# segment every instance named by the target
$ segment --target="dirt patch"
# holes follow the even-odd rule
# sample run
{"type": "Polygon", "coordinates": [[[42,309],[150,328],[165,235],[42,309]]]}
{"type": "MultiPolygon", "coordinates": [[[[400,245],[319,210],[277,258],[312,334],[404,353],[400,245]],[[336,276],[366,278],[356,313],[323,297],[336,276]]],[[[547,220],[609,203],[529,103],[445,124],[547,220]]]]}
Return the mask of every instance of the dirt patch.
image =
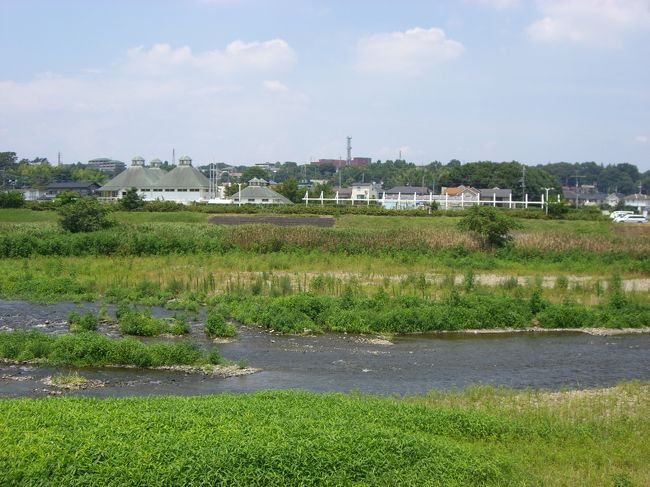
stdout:
{"type": "Polygon", "coordinates": [[[303,226],[332,227],[335,223],[334,217],[290,217],[268,216],[243,216],[237,215],[235,216],[214,216],[209,219],[210,223],[221,225],[235,225],[258,224],[269,224],[279,226],[303,226]]]}

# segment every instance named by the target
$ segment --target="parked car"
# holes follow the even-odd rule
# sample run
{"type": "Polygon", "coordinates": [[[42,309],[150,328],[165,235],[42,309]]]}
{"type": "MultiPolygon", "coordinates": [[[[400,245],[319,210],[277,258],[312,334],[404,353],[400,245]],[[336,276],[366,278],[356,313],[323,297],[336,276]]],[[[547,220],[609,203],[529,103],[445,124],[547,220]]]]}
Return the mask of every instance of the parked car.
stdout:
{"type": "Polygon", "coordinates": [[[614,219],[614,222],[621,223],[647,223],[647,218],[642,215],[630,214],[626,214],[628,215],[623,215],[614,219]]]}
{"type": "Polygon", "coordinates": [[[620,217],[625,215],[634,214],[634,212],[632,211],[614,211],[608,216],[613,220],[620,217]]]}

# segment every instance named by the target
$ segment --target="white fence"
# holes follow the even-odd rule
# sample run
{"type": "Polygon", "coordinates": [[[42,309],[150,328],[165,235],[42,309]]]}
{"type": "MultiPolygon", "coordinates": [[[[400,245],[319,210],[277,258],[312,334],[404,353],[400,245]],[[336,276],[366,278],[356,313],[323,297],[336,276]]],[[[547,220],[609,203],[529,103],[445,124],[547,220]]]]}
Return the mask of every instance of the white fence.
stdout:
{"type": "MultiPolygon", "coordinates": [[[[462,209],[469,206],[480,205],[485,205],[497,207],[518,208],[538,207],[543,208],[547,205],[543,193],[540,200],[530,200],[527,193],[521,201],[513,200],[510,194],[508,200],[497,199],[495,195],[492,199],[482,200],[478,198],[465,198],[464,193],[459,197],[451,197],[447,195],[433,195],[419,196],[415,194],[404,197],[399,192],[396,198],[382,193],[381,197],[357,199],[340,197],[338,192],[332,197],[325,198],[322,191],[319,197],[310,197],[308,191],[303,198],[306,206],[311,202],[323,205],[327,202],[333,202],[337,204],[364,204],[369,205],[373,203],[392,209],[410,209],[429,206],[435,201],[441,209],[462,209]]],[[[558,194],[558,202],[561,200],[558,194]]]]}

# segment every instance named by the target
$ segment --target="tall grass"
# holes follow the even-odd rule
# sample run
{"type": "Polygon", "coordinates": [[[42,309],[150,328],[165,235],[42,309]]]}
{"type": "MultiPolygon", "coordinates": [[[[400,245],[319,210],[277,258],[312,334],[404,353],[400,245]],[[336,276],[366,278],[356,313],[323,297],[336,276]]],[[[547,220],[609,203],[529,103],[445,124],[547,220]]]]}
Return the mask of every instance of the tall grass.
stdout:
{"type": "Polygon", "coordinates": [[[208,363],[208,356],[194,342],[184,341],[176,343],[156,342],[144,343],[131,338],[112,339],[95,332],[84,332],[55,336],[38,331],[16,332],[0,332],[0,358],[18,361],[35,361],[49,365],[82,367],[116,365],[132,365],[140,367],[151,367],[175,365],[195,365],[208,363]]]}
{"type": "Polygon", "coordinates": [[[552,304],[542,299],[541,294],[538,290],[528,299],[495,295],[470,294],[462,295],[454,288],[445,299],[433,300],[412,296],[389,297],[384,291],[370,297],[348,288],[340,297],[321,296],[304,293],[283,297],[240,295],[216,297],[214,302],[224,306],[230,316],[241,323],[258,325],[284,333],[309,333],[327,331],[363,333],[402,333],[480,329],[527,328],[535,324],[547,328],[576,328],[593,327],[630,328],[650,326],[650,306],[637,304],[588,306],[573,304],[552,304]]]}

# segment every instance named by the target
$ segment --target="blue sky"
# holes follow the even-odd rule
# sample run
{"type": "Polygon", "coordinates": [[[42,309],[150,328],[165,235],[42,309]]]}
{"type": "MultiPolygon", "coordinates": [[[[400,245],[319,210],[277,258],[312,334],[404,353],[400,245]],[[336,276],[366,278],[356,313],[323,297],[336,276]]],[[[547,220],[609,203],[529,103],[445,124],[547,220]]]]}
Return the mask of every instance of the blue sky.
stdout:
{"type": "Polygon", "coordinates": [[[65,163],[105,156],[127,161],[136,154],[170,160],[172,148],[201,164],[213,161],[250,164],[267,161],[298,161],[345,156],[345,135],[353,136],[353,155],[394,160],[401,150],[406,159],[420,164],[436,160],[517,160],[530,164],[563,161],[629,162],[650,170],[650,0],[616,0],[300,1],[294,0],[60,1],[1,0],[0,45],[0,150],[13,150],[26,157],[45,156],[54,161],[59,150],[65,163]]]}

